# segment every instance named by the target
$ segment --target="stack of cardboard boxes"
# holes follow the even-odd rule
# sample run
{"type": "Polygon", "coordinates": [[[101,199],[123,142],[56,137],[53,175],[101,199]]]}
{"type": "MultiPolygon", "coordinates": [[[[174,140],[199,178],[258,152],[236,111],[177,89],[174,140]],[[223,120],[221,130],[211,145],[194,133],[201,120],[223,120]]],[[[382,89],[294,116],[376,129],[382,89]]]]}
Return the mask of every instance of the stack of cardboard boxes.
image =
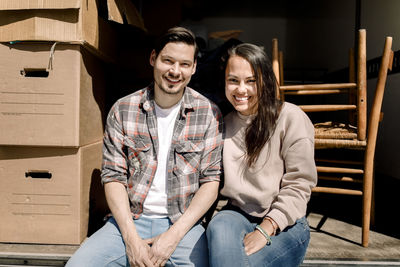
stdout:
{"type": "Polygon", "coordinates": [[[105,116],[106,68],[105,61],[113,60],[116,49],[116,34],[107,21],[98,16],[97,0],[0,0],[0,176],[0,212],[2,219],[0,230],[0,242],[59,244],[80,244],[87,235],[89,210],[89,195],[91,182],[99,173],[101,166],[103,129],[105,116]]]}

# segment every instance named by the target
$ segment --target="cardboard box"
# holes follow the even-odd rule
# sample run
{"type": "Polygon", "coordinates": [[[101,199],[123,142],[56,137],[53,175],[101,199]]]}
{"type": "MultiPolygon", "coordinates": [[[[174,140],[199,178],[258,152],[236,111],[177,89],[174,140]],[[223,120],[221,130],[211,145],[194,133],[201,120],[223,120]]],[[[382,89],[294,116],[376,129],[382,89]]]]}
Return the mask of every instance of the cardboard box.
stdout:
{"type": "Polygon", "coordinates": [[[116,22],[122,24],[126,23],[130,25],[140,29],[144,31],[147,31],[144,25],[144,21],[140,14],[131,0],[107,0],[108,19],[116,22]]]}
{"type": "Polygon", "coordinates": [[[102,153],[102,141],[79,148],[16,147],[8,146],[0,148],[0,212],[2,219],[0,230],[0,242],[56,244],[80,244],[87,235],[89,203],[89,194],[92,178],[100,173],[102,153]]]}
{"type": "Polygon", "coordinates": [[[0,56],[1,60],[0,69],[0,145],[56,146],[69,147],[77,147],[89,144],[103,138],[104,101],[106,82],[106,73],[104,62],[91,54],[83,46],[70,44],[55,44],[53,58],[49,58],[52,43],[45,42],[43,43],[18,43],[11,45],[0,44],[0,56]],[[49,64],[53,68],[48,68],[49,64]]]}
{"type": "Polygon", "coordinates": [[[126,18],[128,24],[135,26],[144,30],[144,26],[143,21],[133,4],[127,5],[125,0],[110,0],[106,3],[94,0],[4,0],[0,0],[0,42],[21,41],[43,41],[78,42],[93,50],[92,52],[97,54],[107,60],[113,61],[117,50],[118,36],[108,19],[123,23],[122,17],[126,18]],[[101,18],[98,13],[103,13],[108,14],[108,18],[101,18]],[[97,5],[106,5],[105,7],[97,5]]]}
{"type": "Polygon", "coordinates": [[[78,42],[91,48],[105,58],[112,58],[116,50],[115,42],[111,41],[116,39],[115,34],[108,23],[98,16],[96,1],[94,0],[87,1],[83,0],[48,0],[44,1],[36,0],[0,0],[0,42],[31,40],[43,41],[44,40],[66,42],[78,42]]]}

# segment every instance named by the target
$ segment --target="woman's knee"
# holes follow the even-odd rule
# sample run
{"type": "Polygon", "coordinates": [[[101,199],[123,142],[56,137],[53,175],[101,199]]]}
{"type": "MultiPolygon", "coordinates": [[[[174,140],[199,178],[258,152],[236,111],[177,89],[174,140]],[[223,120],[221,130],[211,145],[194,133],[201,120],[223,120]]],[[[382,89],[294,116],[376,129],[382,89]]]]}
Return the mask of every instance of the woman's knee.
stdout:
{"type": "Polygon", "coordinates": [[[237,221],[234,215],[228,211],[220,211],[214,216],[210,222],[207,227],[207,235],[212,234],[222,234],[226,232],[230,232],[234,227],[237,221]]]}
{"type": "Polygon", "coordinates": [[[302,219],[297,220],[295,225],[294,225],[288,229],[287,230],[288,238],[292,239],[294,243],[298,243],[301,246],[303,246],[307,247],[310,239],[310,229],[307,221],[305,217],[301,218],[302,219]]]}
{"type": "Polygon", "coordinates": [[[305,218],[302,218],[297,221],[295,225],[286,229],[282,232],[273,238],[273,243],[269,248],[268,262],[270,262],[272,266],[299,266],[302,262],[306,253],[310,238],[310,232],[308,224],[305,218]]]}
{"type": "Polygon", "coordinates": [[[222,229],[225,222],[226,221],[224,216],[223,216],[219,213],[217,213],[212,219],[207,226],[206,232],[212,232],[220,230],[221,227],[222,229]]]}
{"type": "Polygon", "coordinates": [[[234,242],[242,243],[244,235],[250,231],[252,227],[250,222],[240,214],[233,211],[228,210],[217,213],[208,225],[206,232],[208,241],[210,245],[214,246],[220,244],[224,246],[228,246],[234,242]]]}

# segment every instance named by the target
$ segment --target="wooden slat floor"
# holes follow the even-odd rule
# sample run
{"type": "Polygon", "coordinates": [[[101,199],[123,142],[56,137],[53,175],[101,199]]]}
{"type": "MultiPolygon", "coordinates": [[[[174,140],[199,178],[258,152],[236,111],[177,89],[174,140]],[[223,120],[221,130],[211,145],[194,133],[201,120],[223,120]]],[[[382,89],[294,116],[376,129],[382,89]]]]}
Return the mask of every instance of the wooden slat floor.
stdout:
{"type": "MultiPolygon", "coordinates": [[[[362,266],[366,267],[373,266],[400,266],[400,239],[372,231],[370,234],[370,243],[368,248],[365,248],[360,245],[361,239],[361,227],[337,219],[327,218],[317,213],[311,213],[307,216],[311,229],[311,239],[304,263],[302,267],[317,266],[362,266]]],[[[0,266],[64,266],[65,263],[77,248],[78,246],[17,244],[0,243],[0,266]]]]}
{"type": "Polygon", "coordinates": [[[370,239],[369,246],[365,248],[361,246],[361,227],[332,218],[327,218],[322,215],[315,213],[310,213],[307,218],[309,222],[311,230],[311,239],[303,266],[400,266],[400,239],[372,231],[370,233],[370,239]]]}

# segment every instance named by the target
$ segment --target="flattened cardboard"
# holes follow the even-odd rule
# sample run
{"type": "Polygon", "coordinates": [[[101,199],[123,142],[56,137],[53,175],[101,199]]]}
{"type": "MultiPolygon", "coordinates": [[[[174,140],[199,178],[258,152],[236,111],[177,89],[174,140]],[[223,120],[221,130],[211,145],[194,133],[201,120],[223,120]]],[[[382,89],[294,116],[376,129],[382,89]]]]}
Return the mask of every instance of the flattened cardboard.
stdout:
{"type": "Polygon", "coordinates": [[[56,44],[54,51],[54,56],[51,62],[52,69],[48,70],[52,43],[47,42],[43,43],[19,43],[11,45],[0,44],[0,56],[2,60],[0,67],[0,145],[50,146],[77,147],[89,144],[102,139],[103,135],[104,105],[104,99],[106,83],[105,79],[106,75],[103,62],[79,45],[65,44],[56,44]]]}
{"type": "Polygon", "coordinates": [[[102,150],[102,141],[79,148],[14,147],[10,146],[0,147],[0,203],[0,212],[2,216],[2,225],[0,229],[0,242],[24,243],[59,244],[79,244],[87,237],[89,206],[89,194],[92,175],[99,175],[101,166],[102,150]]]}

